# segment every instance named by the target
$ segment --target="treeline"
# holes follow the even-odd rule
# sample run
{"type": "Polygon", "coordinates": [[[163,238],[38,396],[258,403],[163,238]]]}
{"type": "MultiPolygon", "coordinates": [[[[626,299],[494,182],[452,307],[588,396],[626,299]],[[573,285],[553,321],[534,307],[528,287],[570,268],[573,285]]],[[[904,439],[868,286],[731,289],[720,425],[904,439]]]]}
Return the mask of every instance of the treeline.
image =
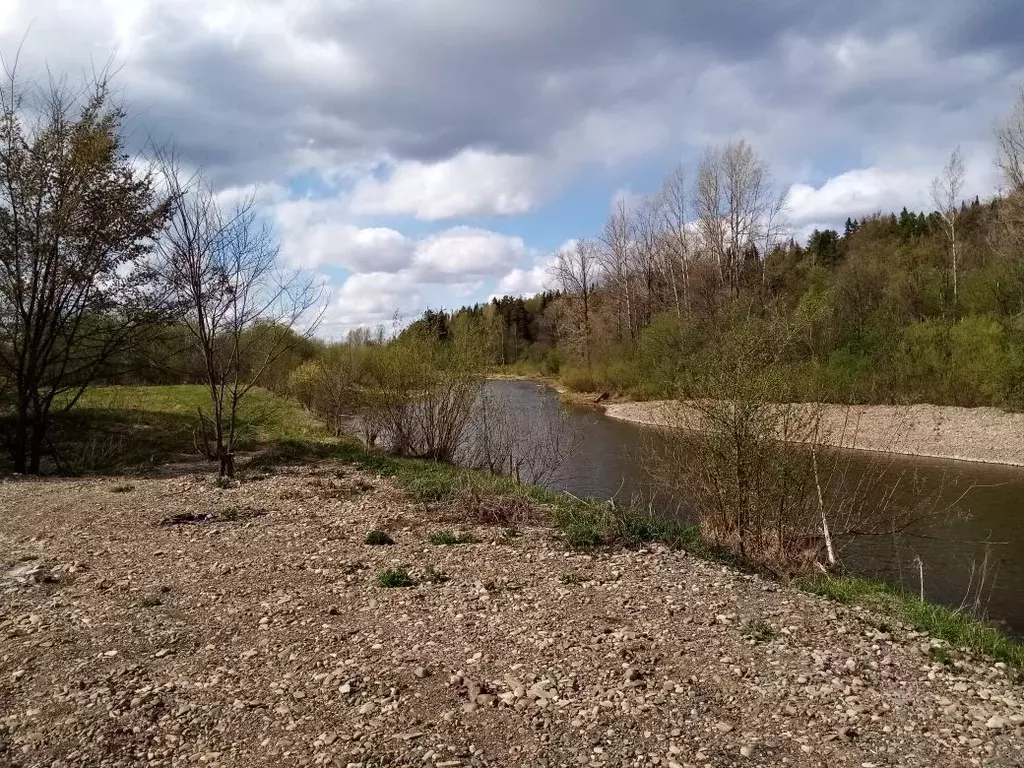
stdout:
{"type": "Polygon", "coordinates": [[[646,398],[687,396],[693,376],[715,363],[719,342],[737,330],[762,327],[764,338],[775,345],[769,362],[795,399],[869,403],[926,402],[965,406],[1024,407],[1024,190],[1020,180],[1024,142],[1024,97],[997,133],[1007,192],[985,201],[960,199],[964,167],[957,150],[932,187],[935,210],[876,214],[846,221],[843,230],[816,230],[802,243],[786,233],[781,191],[773,185],[769,165],[742,141],[705,154],[691,184],[680,168],[671,173],[660,190],[634,204],[618,203],[598,236],[581,239],[553,257],[551,292],[526,300],[508,297],[450,313],[429,312],[416,324],[441,339],[447,323],[464,316],[503,340],[489,364],[555,375],[572,388],[584,391],[610,391],[646,398]]]}

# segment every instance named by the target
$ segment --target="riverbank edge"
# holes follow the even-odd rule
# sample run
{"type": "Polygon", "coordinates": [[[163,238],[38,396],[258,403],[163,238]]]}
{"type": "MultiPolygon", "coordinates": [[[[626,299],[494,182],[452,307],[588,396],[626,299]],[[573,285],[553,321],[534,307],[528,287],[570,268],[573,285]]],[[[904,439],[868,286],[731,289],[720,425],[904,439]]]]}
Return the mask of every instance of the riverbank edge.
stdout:
{"type": "MultiPolygon", "coordinates": [[[[822,408],[823,443],[840,448],[938,459],[1024,467],[1024,414],[1007,412],[992,408],[967,408],[921,404],[905,406],[873,405],[846,405],[807,403],[806,408],[822,408]]],[[[676,401],[617,402],[607,405],[602,411],[609,418],[647,426],[666,426],[678,418],[674,412],[681,404],[676,401]]]]}
{"type": "MultiPolygon", "coordinates": [[[[1024,467],[1024,414],[991,407],[975,407],[941,406],[924,403],[897,406],[864,404],[808,403],[808,407],[824,407],[826,420],[832,428],[825,430],[825,434],[837,435],[839,439],[824,439],[825,444],[846,449],[952,461],[1024,467]]],[[[552,376],[493,372],[487,379],[505,381],[529,381],[550,387],[558,392],[562,401],[573,406],[599,410],[609,418],[645,426],[664,427],[669,421],[657,413],[678,404],[672,400],[636,400],[594,392],[579,392],[571,389],[552,376]]]]}
{"type": "Polygon", "coordinates": [[[931,653],[940,660],[951,660],[958,651],[975,654],[1015,668],[1024,680],[1024,644],[1000,629],[948,607],[926,601],[892,586],[855,576],[823,574],[785,582],[705,543],[697,525],[657,517],[646,509],[618,507],[527,484],[479,470],[425,460],[397,458],[368,450],[355,442],[287,441],[258,460],[254,466],[287,463],[292,460],[329,459],[342,461],[389,478],[415,502],[426,504],[450,503],[461,495],[492,497],[538,505],[548,513],[550,526],[570,549],[600,551],[660,544],[733,570],[752,572],[789,588],[821,596],[835,602],[859,607],[877,616],[882,627],[886,620],[899,622],[949,644],[950,649],[937,648],[931,653]]]}

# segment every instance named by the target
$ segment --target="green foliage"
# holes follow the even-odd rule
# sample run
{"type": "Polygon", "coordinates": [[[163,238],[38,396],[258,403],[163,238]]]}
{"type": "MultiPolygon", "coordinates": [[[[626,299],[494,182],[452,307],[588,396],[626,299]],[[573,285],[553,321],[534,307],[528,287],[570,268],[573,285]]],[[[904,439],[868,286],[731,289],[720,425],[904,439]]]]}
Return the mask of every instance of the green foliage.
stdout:
{"type": "Polygon", "coordinates": [[[395,588],[406,588],[415,586],[417,582],[414,580],[405,567],[393,567],[385,570],[377,574],[376,580],[379,587],[388,589],[395,588]]]}
{"type": "Polygon", "coordinates": [[[378,529],[374,529],[368,533],[364,539],[364,544],[375,546],[390,546],[395,544],[393,538],[385,531],[378,529]]]}
{"type": "Polygon", "coordinates": [[[959,611],[930,603],[890,586],[850,576],[835,577],[818,576],[802,580],[799,585],[810,592],[825,596],[838,602],[861,606],[894,618],[949,643],[955,648],[964,648],[1006,663],[1020,670],[1024,670],[1024,645],[998,630],[959,611]]]}

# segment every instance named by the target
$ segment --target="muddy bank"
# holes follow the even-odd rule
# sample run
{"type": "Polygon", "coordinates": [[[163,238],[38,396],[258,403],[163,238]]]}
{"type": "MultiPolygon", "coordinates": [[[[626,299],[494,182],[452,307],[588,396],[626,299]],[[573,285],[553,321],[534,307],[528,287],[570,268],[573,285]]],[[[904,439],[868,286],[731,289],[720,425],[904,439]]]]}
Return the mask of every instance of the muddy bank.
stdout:
{"type": "MultiPolygon", "coordinates": [[[[1024,414],[1006,412],[993,408],[965,408],[920,404],[909,406],[848,406],[826,405],[823,422],[828,444],[860,450],[879,451],[934,458],[1024,466],[1024,414]]],[[[610,403],[604,411],[611,418],[647,425],[663,425],[686,414],[677,414],[677,404],[670,401],[610,403]]]]}

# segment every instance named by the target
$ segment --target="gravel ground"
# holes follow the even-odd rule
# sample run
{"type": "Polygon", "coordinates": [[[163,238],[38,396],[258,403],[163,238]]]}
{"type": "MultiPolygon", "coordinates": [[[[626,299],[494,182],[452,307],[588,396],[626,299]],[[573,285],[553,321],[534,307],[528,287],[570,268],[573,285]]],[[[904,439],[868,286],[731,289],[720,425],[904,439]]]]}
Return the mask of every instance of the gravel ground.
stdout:
{"type": "MultiPolygon", "coordinates": [[[[833,436],[825,442],[842,447],[966,461],[1024,466],[1024,413],[1011,413],[992,408],[964,408],[921,404],[909,406],[862,406],[812,405],[823,408],[823,433],[833,436]]],[[[643,424],[662,425],[678,411],[678,404],[671,401],[609,403],[604,413],[611,418],[643,424]]]]}
{"type": "Polygon", "coordinates": [[[929,638],[872,616],[661,548],[591,555],[568,552],[547,528],[525,528],[513,538],[498,528],[470,527],[477,543],[442,548],[427,543],[440,512],[410,503],[389,482],[341,465],[286,469],[236,488],[216,489],[210,476],[146,479],[0,481],[0,766],[16,766],[498,766],[1016,766],[1024,763],[1024,692],[1004,667],[957,654],[952,665],[940,663],[929,638]],[[450,580],[394,590],[378,587],[376,573],[403,564],[415,578],[442,571],[450,580]],[[364,546],[363,536],[377,526],[390,530],[395,546],[364,546]]]}

